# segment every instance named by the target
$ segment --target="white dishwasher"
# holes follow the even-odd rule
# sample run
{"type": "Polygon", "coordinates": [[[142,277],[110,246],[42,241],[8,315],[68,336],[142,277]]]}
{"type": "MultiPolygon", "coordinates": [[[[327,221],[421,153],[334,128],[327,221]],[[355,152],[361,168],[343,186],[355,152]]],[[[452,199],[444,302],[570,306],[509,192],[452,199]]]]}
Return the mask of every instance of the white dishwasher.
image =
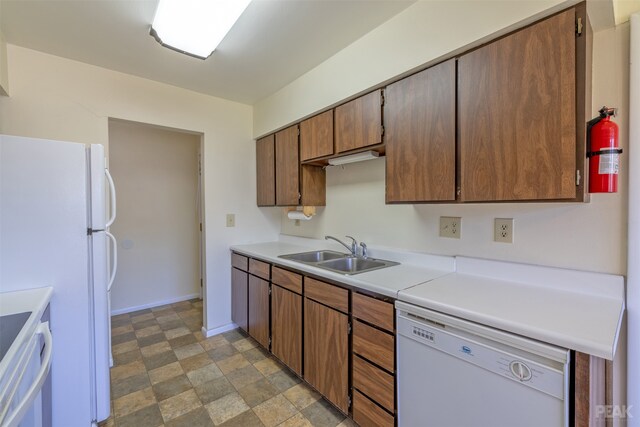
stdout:
{"type": "Polygon", "coordinates": [[[397,359],[398,427],[433,427],[515,427],[519,426],[544,427],[569,426],[569,398],[570,354],[568,350],[532,340],[416,306],[397,301],[397,359]]]}

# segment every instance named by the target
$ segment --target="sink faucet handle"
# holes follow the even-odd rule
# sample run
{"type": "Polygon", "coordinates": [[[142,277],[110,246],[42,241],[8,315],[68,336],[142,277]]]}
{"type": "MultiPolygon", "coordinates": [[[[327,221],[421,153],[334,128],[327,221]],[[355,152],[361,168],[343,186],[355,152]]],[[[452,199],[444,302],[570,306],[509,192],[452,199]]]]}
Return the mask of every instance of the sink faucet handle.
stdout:
{"type": "Polygon", "coordinates": [[[368,250],[367,246],[364,242],[360,242],[360,246],[362,247],[362,256],[363,258],[367,258],[368,256],[368,250]]]}
{"type": "Polygon", "coordinates": [[[352,240],[351,247],[351,251],[354,256],[358,255],[357,254],[357,249],[358,243],[356,239],[354,237],[350,236],[347,235],[346,238],[348,238],[352,240]]]}

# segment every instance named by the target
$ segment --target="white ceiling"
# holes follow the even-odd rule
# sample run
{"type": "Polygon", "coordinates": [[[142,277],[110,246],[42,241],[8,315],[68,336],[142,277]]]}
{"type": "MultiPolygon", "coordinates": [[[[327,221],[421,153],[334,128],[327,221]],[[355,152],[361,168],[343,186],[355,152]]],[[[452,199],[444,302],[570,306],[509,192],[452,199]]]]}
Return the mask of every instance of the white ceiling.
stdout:
{"type": "Polygon", "coordinates": [[[211,57],[204,61],[161,47],[148,33],[158,0],[1,0],[1,29],[9,43],[193,90],[244,103],[251,104],[273,93],[331,56],[407,7],[416,0],[254,0],[211,57]]]}

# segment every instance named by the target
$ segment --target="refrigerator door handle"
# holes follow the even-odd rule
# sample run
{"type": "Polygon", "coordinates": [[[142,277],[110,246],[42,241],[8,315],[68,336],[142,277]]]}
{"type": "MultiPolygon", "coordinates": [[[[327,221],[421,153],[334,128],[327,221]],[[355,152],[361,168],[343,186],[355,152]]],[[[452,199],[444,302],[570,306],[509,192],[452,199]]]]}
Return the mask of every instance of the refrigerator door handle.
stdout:
{"type": "Polygon", "coordinates": [[[117,242],[115,236],[109,232],[105,230],[105,235],[112,241],[113,251],[112,265],[112,269],[108,284],[107,285],[107,292],[109,292],[112,286],[115,279],[117,268],[117,242]]]}
{"type": "Polygon", "coordinates": [[[105,175],[109,184],[110,202],[110,207],[111,213],[110,217],[105,226],[105,228],[109,228],[114,222],[116,218],[116,192],[114,182],[110,173],[108,169],[105,168],[105,175]]]}

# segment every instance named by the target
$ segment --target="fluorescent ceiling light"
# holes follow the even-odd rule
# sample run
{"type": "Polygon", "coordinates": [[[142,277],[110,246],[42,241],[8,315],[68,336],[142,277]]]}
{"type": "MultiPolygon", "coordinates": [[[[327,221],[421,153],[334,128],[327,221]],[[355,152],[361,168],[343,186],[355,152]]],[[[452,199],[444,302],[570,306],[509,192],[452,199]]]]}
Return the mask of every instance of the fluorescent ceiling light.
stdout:
{"type": "Polygon", "coordinates": [[[151,35],[164,46],[205,60],[216,48],[252,0],[159,0],[151,31],[151,35]]]}
{"type": "Polygon", "coordinates": [[[357,162],[378,158],[379,153],[374,151],[366,151],[364,152],[358,153],[341,157],[329,159],[328,161],[329,165],[340,165],[357,162]]]}

